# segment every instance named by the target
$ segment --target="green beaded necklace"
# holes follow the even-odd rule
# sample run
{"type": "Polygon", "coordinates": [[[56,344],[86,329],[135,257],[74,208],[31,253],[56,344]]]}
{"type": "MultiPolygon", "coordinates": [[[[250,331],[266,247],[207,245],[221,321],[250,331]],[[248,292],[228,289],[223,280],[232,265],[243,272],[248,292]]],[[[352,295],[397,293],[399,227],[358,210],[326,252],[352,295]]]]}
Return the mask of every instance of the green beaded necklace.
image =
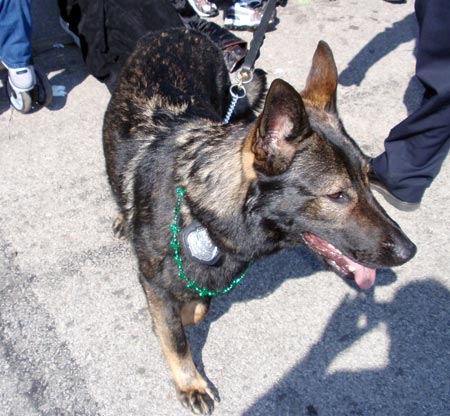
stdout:
{"type": "Polygon", "coordinates": [[[197,292],[200,297],[214,297],[228,293],[235,288],[246,275],[253,261],[250,261],[244,271],[230,283],[228,287],[218,291],[211,291],[206,288],[199,287],[196,282],[188,278],[183,267],[183,261],[179,253],[180,245],[178,237],[180,230],[178,224],[182,200],[186,192],[185,188],[177,187],[176,190],[177,196],[177,200],[174,212],[174,217],[170,229],[172,232],[172,238],[170,245],[174,253],[174,260],[179,271],[177,275],[179,278],[185,281],[188,288],[197,292]]]}

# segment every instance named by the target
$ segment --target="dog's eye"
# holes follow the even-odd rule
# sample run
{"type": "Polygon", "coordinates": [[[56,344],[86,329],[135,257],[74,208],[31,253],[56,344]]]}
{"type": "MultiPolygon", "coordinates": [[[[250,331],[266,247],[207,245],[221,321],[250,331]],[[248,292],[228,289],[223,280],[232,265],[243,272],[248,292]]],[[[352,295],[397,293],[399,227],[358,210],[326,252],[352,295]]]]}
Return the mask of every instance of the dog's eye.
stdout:
{"type": "Polygon", "coordinates": [[[331,194],[327,195],[328,198],[336,202],[343,202],[347,200],[348,198],[346,193],[344,192],[338,192],[331,194]]]}

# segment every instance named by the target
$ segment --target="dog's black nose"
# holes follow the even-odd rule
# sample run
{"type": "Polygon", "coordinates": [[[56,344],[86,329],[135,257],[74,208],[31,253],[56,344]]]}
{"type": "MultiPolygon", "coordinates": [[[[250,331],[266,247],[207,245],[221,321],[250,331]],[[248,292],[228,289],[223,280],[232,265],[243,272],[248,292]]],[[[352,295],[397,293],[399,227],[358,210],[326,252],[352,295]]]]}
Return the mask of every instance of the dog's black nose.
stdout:
{"type": "Polygon", "coordinates": [[[403,236],[402,241],[396,242],[398,243],[394,245],[393,252],[394,255],[397,260],[398,264],[402,264],[408,261],[413,258],[417,251],[417,248],[415,244],[405,236],[403,236]]]}

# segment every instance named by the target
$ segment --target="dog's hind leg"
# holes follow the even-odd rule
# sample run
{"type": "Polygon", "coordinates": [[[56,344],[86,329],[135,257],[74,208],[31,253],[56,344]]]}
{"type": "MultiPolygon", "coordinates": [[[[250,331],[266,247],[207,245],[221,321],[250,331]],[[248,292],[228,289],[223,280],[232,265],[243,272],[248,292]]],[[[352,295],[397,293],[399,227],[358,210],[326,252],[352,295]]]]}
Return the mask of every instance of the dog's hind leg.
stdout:
{"type": "MultiPolygon", "coordinates": [[[[196,414],[210,414],[214,408],[214,401],[219,401],[218,397],[198,371],[193,361],[189,345],[184,331],[182,318],[181,305],[175,303],[162,295],[160,291],[156,291],[148,284],[144,283],[144,289],[147,296],[150,312],[152,317],[154,330],[160,339],[164,355],[169,365],[175,385],[178,398],[184,407],[189,409],[196,414]]],[[[205,313],[197,313],[197,318],[205,313]]],[[[195,317],[195,313],[188,316],[195,317]]],[[[198,308],[194,307],[193,312],[198,308]]]]}
{"type": "Polygon", "coordinates": [[[200,301],[193,301],[183,305],[181,311],[182,323],[184,327],[189,325],[196,324],[200,323],[203,319],[208,311],[209,307],[209,303],[205,303],[200,301]]]}

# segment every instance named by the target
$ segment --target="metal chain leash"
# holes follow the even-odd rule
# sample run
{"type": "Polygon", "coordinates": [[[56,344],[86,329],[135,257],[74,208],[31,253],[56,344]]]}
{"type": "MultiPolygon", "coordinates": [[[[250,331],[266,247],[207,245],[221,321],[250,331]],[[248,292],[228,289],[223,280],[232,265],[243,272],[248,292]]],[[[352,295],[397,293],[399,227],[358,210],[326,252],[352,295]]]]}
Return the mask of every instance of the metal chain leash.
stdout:
{"type": "Polygon", "coordinates": [[[277,0],[268,0],[260,24],[255,32],[251,42],[250,47],[241,69],[237,74],[237,80],[230,88],[230,94],[232,99],[225,117],[223,121],[224,124],[228,124],[234,111],[238,100],[244,98],[246,95],[246,91],[244,85],[246,83],[251,82],[253,77],[254,65],[258,56],[258,53],[263,43],[270,19],[274,11],[277,4],[277,0]]]}

